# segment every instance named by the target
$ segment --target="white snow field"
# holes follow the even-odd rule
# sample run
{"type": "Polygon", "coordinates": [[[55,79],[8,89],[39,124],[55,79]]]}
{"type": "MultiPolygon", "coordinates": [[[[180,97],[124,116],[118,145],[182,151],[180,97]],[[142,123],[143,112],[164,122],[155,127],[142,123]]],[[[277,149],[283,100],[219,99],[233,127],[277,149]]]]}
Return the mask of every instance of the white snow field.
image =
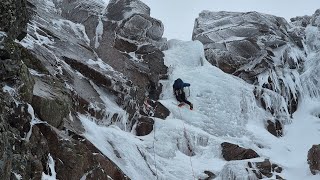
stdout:
{"type": "Polygon", "coordinates": [[[204,57],[203,47],[200,42],[169,40],[169,49],[165,52],[165,63],[169,68],[169,79],[161,82],[163,86],[163,92],[160,102],[168,108],[171,112],[170,116],[163,120],[155,118],[154,131],[147,136],[139,137],[134,135],[135,132],[126,132],[114,125],[106,127],[97,125],[91,117],[78,114],[86,130],[84,136],[113,161],[133,180],[148,180],[152,179],[171,180],[183,180],[205,178],[204,171],[208,170],[216,174],[218,179],[229,179],[236,175],[240,179],[248,179],[248,175],[241,177],[244,167],[236,164],[245,164],[248,160],[228,162],[222,158],[220,143],[225,142],[235,143],[240,146],[254,150],[262,157],[248,161],[262,161],[266,158],[282,167],[283,171],[280,175],[284,178],[290,180],[320,180],[320,175],[313,176],[310,172],[307,162],[307,153],[313,144],[320,144],[320,119],[316,116],[320,115],[320,101],[316,99],[311,99],[305,96],[293,118],[292,123],[284,126],[284,137],[276,138],[266,130],[264,122],[273,117],[257,105],[253,92],[253,86],[236,77],[225,73],[208,63],[204,57]],[[189,100],[194,104],[194,110],[189,110],[188,104],[181,108],[177,107],[177,102],[173,96],[172,87],[173,81],[180,77],[183,81],[191,84],[189,100]],[[188,150],[192,148],[193,154],[188,150]]]}

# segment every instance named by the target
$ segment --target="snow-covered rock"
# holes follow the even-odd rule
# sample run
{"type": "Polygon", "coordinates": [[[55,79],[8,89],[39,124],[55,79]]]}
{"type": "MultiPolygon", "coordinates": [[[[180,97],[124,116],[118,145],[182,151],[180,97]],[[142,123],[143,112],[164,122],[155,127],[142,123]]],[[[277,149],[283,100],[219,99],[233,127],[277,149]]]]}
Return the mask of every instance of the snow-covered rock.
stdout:
{"type": "Polygon", "coordinates": [[[297,108],[301,87],[299,75],[306,57],[305,52],[303,48],[301,36],[297,36],[293,39],[290,34],[292,26],[283,18],[256,12],[241,13],[233,12],[216,12],[202,11],[196,20],[193,33],[193,39],[201,41],[204,45],[205,55],[209,62],[226,72],[237,76],[256,86],[255,94],[258,102],[278,120],[289,123],[288,119],[297,108]]]}
{"type": "Polygon", "coordinates": [[[227,163],[224,167],[221,173],[219,178],[223,179],[233,179],[237,180],[248,179],[263,179],[267,178],[276,179],[284,179],[279,175],[282,171],[282,167],[280,167],[276,164],[272,163],[267,159],[263,161],[255,160],[251,162],[249,161],[235,161],[227,163]]]}
{"type": "MultiPolygon", "coordinates": [[[[163,31],[163,26],[161,22],[150,17],[149,7],[139,1],[112,1],[108,4],[100,1],[51,1],[35,0],[30,2],[37,8],[33,8],[34,14],[28,28],[28,35],[21,44],[31,49],[51,76],[59,76],[60,80],[68,85],[66,91],[74,100],[83,102],[91,114],[95,111],[98,119],[104,124],[118,124],[120,128],[130,131],[140,114],[136,113],[143,105],[144,99],[149,96],[152,100],[157,100],[161,91],[161,86],[157,81],[166,74],[167,68],[163,63],[163,54],[160,49],[166,44],[166,40],[161,38],[163,31]],[[110,98],[115,100],[115,104],[122,106],[125,111],[114,113],[104,99],[100,97],[104,94],[109,94],[110,98]],[[150,24],[150,29],[139,35],[141,31],[130,26],[137,24],[136,21],[131,21],[135,16],[145,17],[138,22],[150,24]],[[129,116],[129,122],[125,122],[127,115],[129,116]],[[118,11],[114,12],[116,6],[118,11]]],[[[40,69],[32,69],[40,73],[40,69]]]]}
{"type": "MultiPolygon", "coordinates": [[[[320,179],[311,174],[305,157],[311,145],[317,144],[320,137],[318,127],[320,110],[319,95],[319,44],[318,13],[289,24],[280,18],[255,12],[243,13],[222,12],[218,13],[204,12],[205,19],[198,18],[200,24],[206,22],[198,34],[201,41],[184,42],[177,40],[166,41],[163,37],[163,24],[150,16],[150,9],[139,0],[111,0],[109,4],[104,0],[28,0],[27,11],[30,17],[27,36],[18,45],[15,39],[26,28],[25,23],[13,22],[13,30],[20,30],[11,34],[6,30],[0,29],[0,145],[0,179],[20,178],[25,179],[219,179],[282,179],[320,179]],[[183,107],[179,108],[172,92],[172,83],[178,77],[191,84],[190,89],[186,88],[188,99],[195,105],[193,110],[183,107]],[[238,147],[250,149],[251,153],[244,157],[252,159],[225,161],[221,147],[222,142],[232,143],[239,151],[229,150],[233,153],[248,152],[238,147]],[[234,72],[229,75],[208,62],[213,60],[207,54],[217,57],[230,57],[230,59],[219,59],[221,69],[234,72]]],[[[230,159],[244,159],[238,156],[230,159]]]]}
{"type": "MultiPolygon", "coordinates": [[[[164,55],[161,50],[166,47],[166,39],[162,38],[163,30],[163,24],[159,21],[150,17],[150,9],[140,1],[136,0],[124,1],[111,1],[109,5],[104,1],[35,0],[23,1],[6,0],[0,4],[0,53],[1,97],[1,122],[4,127],[2,137],[9,137],[0,140],[1,147],[9,149],[1,154],[0,175],[0,179],[9,179],[11,171],[24,179],[41,178],[76,179],[82,179],[95,177],[102,179],[112,178],[117,179],[122,179],[126,178],[125,174],[110,160],[102,155],[100,151],[94,148],[90,142],[84,142],[80,134],[84,133],[84,129],[77,113],[92,116],[100,126],[116,126],[125,131],[134,133],[139,121],[146,97],[157,101],[161,92],[160,78],[165,77],[168,68],[164,65],[164,55]],[[148,25],[146,31],[140,34],[140,29],[133,29],[137,22],[148,25]],[[16,138],[23,147],[16,147],[15,140],[10,139],[11,136],[16,138]],[[24,107],[32,107],[32,119],[24,107]],[[28,164],[21,163],[20,167],[17,161],[32,162],[28,164]],[[136,47],[132,51],[127,49],[131,46],[136,47]],[[49,158],[51,167],[46,167],[49,158]],[[86,158],[79,158],[76,154],[80,154],[86,158]],[[113,10],[121,10],[113,15],[113,10]],[[74,169],[69,171],[64,165],[74,169]],[[52,175],[49,171],[55,171],[56,175],[52,175]],[[10,159],[11,155],[17,157],[13,160],[10,159]],[[42,149],[34,149],[37,145],[42,149]],[[137,17],[144,17],[137,21],[137,17]],[[29,166],[36,166],[32,170],[29,166]],[[120,19],[111,19],[111,16],[120,19]],[[77,163],[82,165],[76,168],[77,163]],[[65,171],[75,172],[73,174],[65,171]],[[19,44],[17,40],[22,40],[19,44]],[[77,139],[73,140],[74,135],[77,139]]],[[[166,118],[169,114],[165,107],[160,105],[152,109],[152,114],[157,117],[166,118]]],[[[143,135],[150,133],[154,129],[151,125],[143,135]]]]}

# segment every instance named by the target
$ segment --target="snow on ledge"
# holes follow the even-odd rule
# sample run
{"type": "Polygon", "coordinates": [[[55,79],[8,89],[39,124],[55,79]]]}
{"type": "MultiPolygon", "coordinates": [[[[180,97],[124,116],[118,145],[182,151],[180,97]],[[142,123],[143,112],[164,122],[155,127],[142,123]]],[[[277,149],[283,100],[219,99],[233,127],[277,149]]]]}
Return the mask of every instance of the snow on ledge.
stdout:
{"type": "Polygon", "coordinates": [[[50,173],[49,174],[45,174],[43,171],[42,176],[41,180],[56,180],[57,178],[56,179],[55,163],[51,155],[52,154],[48,154],[48,160],[47,164],[49,169],[48,169],[50,173]]]}

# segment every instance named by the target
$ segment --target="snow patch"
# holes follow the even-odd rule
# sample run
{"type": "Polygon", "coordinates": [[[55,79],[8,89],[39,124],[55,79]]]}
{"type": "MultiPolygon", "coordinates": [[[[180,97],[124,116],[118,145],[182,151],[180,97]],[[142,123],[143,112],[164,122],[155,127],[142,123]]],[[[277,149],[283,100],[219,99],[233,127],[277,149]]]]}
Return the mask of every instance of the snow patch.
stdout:
{"type": "Polygon", "coordinates": [[[143,59],[142,58],[138,59],[135,53],[136,52],[131,52],[127,54],[132,58],[129,60],[135,61],[133,62],[139,63],[143,62],[143,59]]]}
{"type": "Polygon", "coordinates": [[[99,17],[98,20],[98,24],[96,28],[95,43],[95,48],[97,49],[100,45],[99,41],[102,39],[103,31],[103,26],[102,17],[99,17]]]}
{"type": "Polygon", "coordinates": [[[36,118],[35,115],[33,107],[29,104],[28,105],[28,112],[31,116],[30,129],[26,135],[26,137],[21,139],[26,140],[28,143],[32,134],[32,130],[34,125],[37,124],[44,123],[44,122],[36,118]]]}
{"type": "Polygon", "coordinates": [[[48,174],[45,174],[43,171],[41,180],[56,180],[56,175],[57,175],[55,171],[55,163],[51,155],[49,153],[48,155],[48,159],[47,166],[48,174]]]}
{"type": "Polygon", "coordinates": [[[15,93],[16,95],[16,90],[13,88],[9,86],[6,85],[2,88],[3,92],[6,92],[9,93],[12,97],[15,93]]]}
{"type": "Polygon", "coordinates": [[[144,149],[141,145],[140,139],[135,138],[132,134],[123,131],[116,126],[112,125],[108,127],[102,126],[97,125],[91,117],[79,114],[77,114],[82,123],[85,129],[85,133],[83,135],[91,142],[105,155],[109,158],[120,167],[120,169],[132,179],[155,179],[142,157],[138,149],[144,149]]]}
{"type": "Polygon", "coordinates": [[[86,180],[87,176],[88,175],[92,173],[92,170],[88,172],[83,175],[80,179],[81,180],[86,180]]]}
{"type": "Polygon", "coordinates": [[[28,69],[31,75],[37,76],[41,77],[46,75],[45,74],[41,74],[35,70],[34,70],[30,68],[28,69]]]}
{"type": "Polygon", "coordinates": [[[85,27],[84,25],[79,23],[75,23],[71,21],[63,19],[59,19],[57,20],[53,20],[52,23],[57,29],[64,29],[68,31],[71,33],[75,34],[76,37],[83,41],[89,46],[90,46],[90,40],[86,33],[85,27]]]}
{"type": "Polygon", "coordinates": [[[21,177],[23,176],[15,172],[12,172],[17,180],[22,180],[23,178],[21,177]]]}
{"type": "Polygon", "coordinates": [[[2,31],[0,31],[0,49],[3,49],[4,47],[2,44],[2,43],[5,38],[6,37],[7,37],[6,33],[2,31]]]}
{"type": "Polygon", "coordinates": [[[107,64],[103,61],[101,60],[103,59],[97,58],[97,60],[95,60],[89,59],[86,63],[90,65],[97,65],[102,69],[109,71],[114,71],[114,70],[111,66],[107,64]]]}

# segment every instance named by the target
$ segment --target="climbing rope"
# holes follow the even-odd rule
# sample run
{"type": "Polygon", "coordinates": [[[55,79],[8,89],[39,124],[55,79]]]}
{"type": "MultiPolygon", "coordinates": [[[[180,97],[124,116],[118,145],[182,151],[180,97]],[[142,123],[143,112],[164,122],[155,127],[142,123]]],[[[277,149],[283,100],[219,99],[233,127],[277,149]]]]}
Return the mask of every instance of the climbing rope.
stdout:
{"type": "MultiPolygon", "coordinates": [[[[185,124],[184,120],[183,122],[184,132],[185,139],[186,137],[188,149],[191,154],[190,154],[189,158],[192,171],[193,178],[194,180],[196,179],[193,166],[191,157],[193,153],[193,152],[190,146],[190,141],[187,136],[185,124]]],[[[157,170],[156,157],[155,148],[156,134],[155,121],[154,117],[152,117],[154,121],[153,128],[153,137],[154,135],[153,146],[154,161],[155,173],[156,179],[158,180],[157,170]]],[[[182,120],[181,110],[179,108],[179,112],[180,118],[182,120]]],[[[149,105],[148,103],[145,105],[149,105]]],[[[190,95],[190,90],[189,93],[190,95]]]]}
{"type": "Polygon", "coordinates": [[[153,117],[154,122],[153,127],[153,136],[154,134],[153,146],[154,160],[155,171],[156,179],[158,180],[157,171],[156,157],[155,150],[155,145],[156,137],[155,139],[156,135],[156,134],[155,130],[156,132],[155,125],[155,121],[153,117]]]}
{"type": "MultiPolygon", "coordinates": [[[[194,180],[196,179],[193,166],[191,157],[192,153],[193,153],[191,148],[189,144],[190,144],[190,141],[187,137],[187,135],[184,120],[183,122],[184,130],[184,134],[187,141],[187,145],[189,150],[191,154],[189,157],[191,167],[194,180]]],[[[180,119],[182,120],[181,110],[179,108],[180,119]]]]}

